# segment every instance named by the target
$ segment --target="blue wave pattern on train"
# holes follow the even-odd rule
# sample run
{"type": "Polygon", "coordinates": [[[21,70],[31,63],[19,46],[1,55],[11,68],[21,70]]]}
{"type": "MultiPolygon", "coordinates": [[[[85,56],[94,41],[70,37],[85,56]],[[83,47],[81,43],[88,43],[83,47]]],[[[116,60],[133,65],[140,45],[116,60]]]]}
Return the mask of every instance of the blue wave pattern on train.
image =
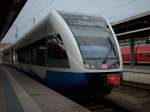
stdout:
{"type": "Polygon", "coordinates": [[[4,64],[10,64],[22,70],[31,74],[39,77],[45,81],[49,86],[51,88],[61,93],[73,94],[77,96],[100,97],[102,92],[104,96],[105,95],[111,92],[112,87],[120,85],[120,81],[122,76],[122,60],[118,42],[110,25],[103,17],[98,17],[89,15],[73,13],[67,12],[53,11],[48,14],[48,16],[20,39],[19,41],[7,48],[2,51],[4,64]]]}

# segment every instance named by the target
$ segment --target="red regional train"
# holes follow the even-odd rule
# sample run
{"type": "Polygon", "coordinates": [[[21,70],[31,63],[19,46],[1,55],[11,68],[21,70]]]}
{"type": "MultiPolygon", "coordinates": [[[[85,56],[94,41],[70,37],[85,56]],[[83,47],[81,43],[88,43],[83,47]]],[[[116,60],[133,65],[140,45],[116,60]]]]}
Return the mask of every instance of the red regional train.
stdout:
{"type": "MultiPolygon", "coordinates": [[[[138,45],[139,44],[135,45],[134,50],[135,54],[134,55],[135,64],[150,64],[150,44],[140,44],[138,45]]],[[[121,46],[122,57],[123,59],[123,63],[128,64],[126,63],[130,63],[130,58],[131,60],[130,53],[130,46],[121,46]]]]}

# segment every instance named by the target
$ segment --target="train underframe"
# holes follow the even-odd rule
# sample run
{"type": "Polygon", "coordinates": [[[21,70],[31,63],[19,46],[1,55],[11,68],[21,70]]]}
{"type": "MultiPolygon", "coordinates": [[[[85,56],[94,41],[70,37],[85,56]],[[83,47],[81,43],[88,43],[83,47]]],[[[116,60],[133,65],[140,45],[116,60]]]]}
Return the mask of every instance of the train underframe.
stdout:
{"type": "Polygon", "coordinates": [[[119,72],[113,73],[66,73],[52,72],[48,72],[47,76],[45,80],[46,84],[51,88],[64,95],[73,99],[94,99],[99,98],[106,95],[110,94],[113,87],[115,86],[119,86],[120,84],[121,76],[119,72]]]}

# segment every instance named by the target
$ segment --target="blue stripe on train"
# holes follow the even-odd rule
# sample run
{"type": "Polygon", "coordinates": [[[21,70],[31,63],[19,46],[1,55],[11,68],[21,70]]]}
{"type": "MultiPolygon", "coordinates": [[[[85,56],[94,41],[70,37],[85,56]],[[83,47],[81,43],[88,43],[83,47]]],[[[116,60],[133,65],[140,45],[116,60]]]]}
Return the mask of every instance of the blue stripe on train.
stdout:
{"type": "Polygon", "coordinates": [[[65,72],[60,72],[54,71],[56,72],[52,71],[47,71],[46,81],[47,83],[51,88],[63,91],[77,87],[80,85],[80,86],[83,85],[81,86],[86,86],[88,85],[86,74],[82,73],[65,72]]]}

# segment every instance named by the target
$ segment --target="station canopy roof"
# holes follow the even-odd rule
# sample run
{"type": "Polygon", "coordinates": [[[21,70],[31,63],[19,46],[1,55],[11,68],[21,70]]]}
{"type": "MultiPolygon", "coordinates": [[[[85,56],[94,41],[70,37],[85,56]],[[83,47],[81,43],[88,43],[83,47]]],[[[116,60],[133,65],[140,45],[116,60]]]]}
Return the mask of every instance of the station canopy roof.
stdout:
{"type": "Polygon", "coordinates": [[[13,23],[16,18],[24,5],[25,4],[27,0],[0,0],[0,40],[2,40],[2,39],[5,35],[9,29],[10,27],[13,23]]]}
{"type": "Polygon", "coordinates": [[[137,15],[121,20],[116,22],[111,23],[111,25],[112,25],[115,32],[119,40],[120,39],[134,37],[141,37],[146,35],[150,35],[149,33],[150,31],[150,11],[146,11],[148,12],[141,13],[137,15]]]}

